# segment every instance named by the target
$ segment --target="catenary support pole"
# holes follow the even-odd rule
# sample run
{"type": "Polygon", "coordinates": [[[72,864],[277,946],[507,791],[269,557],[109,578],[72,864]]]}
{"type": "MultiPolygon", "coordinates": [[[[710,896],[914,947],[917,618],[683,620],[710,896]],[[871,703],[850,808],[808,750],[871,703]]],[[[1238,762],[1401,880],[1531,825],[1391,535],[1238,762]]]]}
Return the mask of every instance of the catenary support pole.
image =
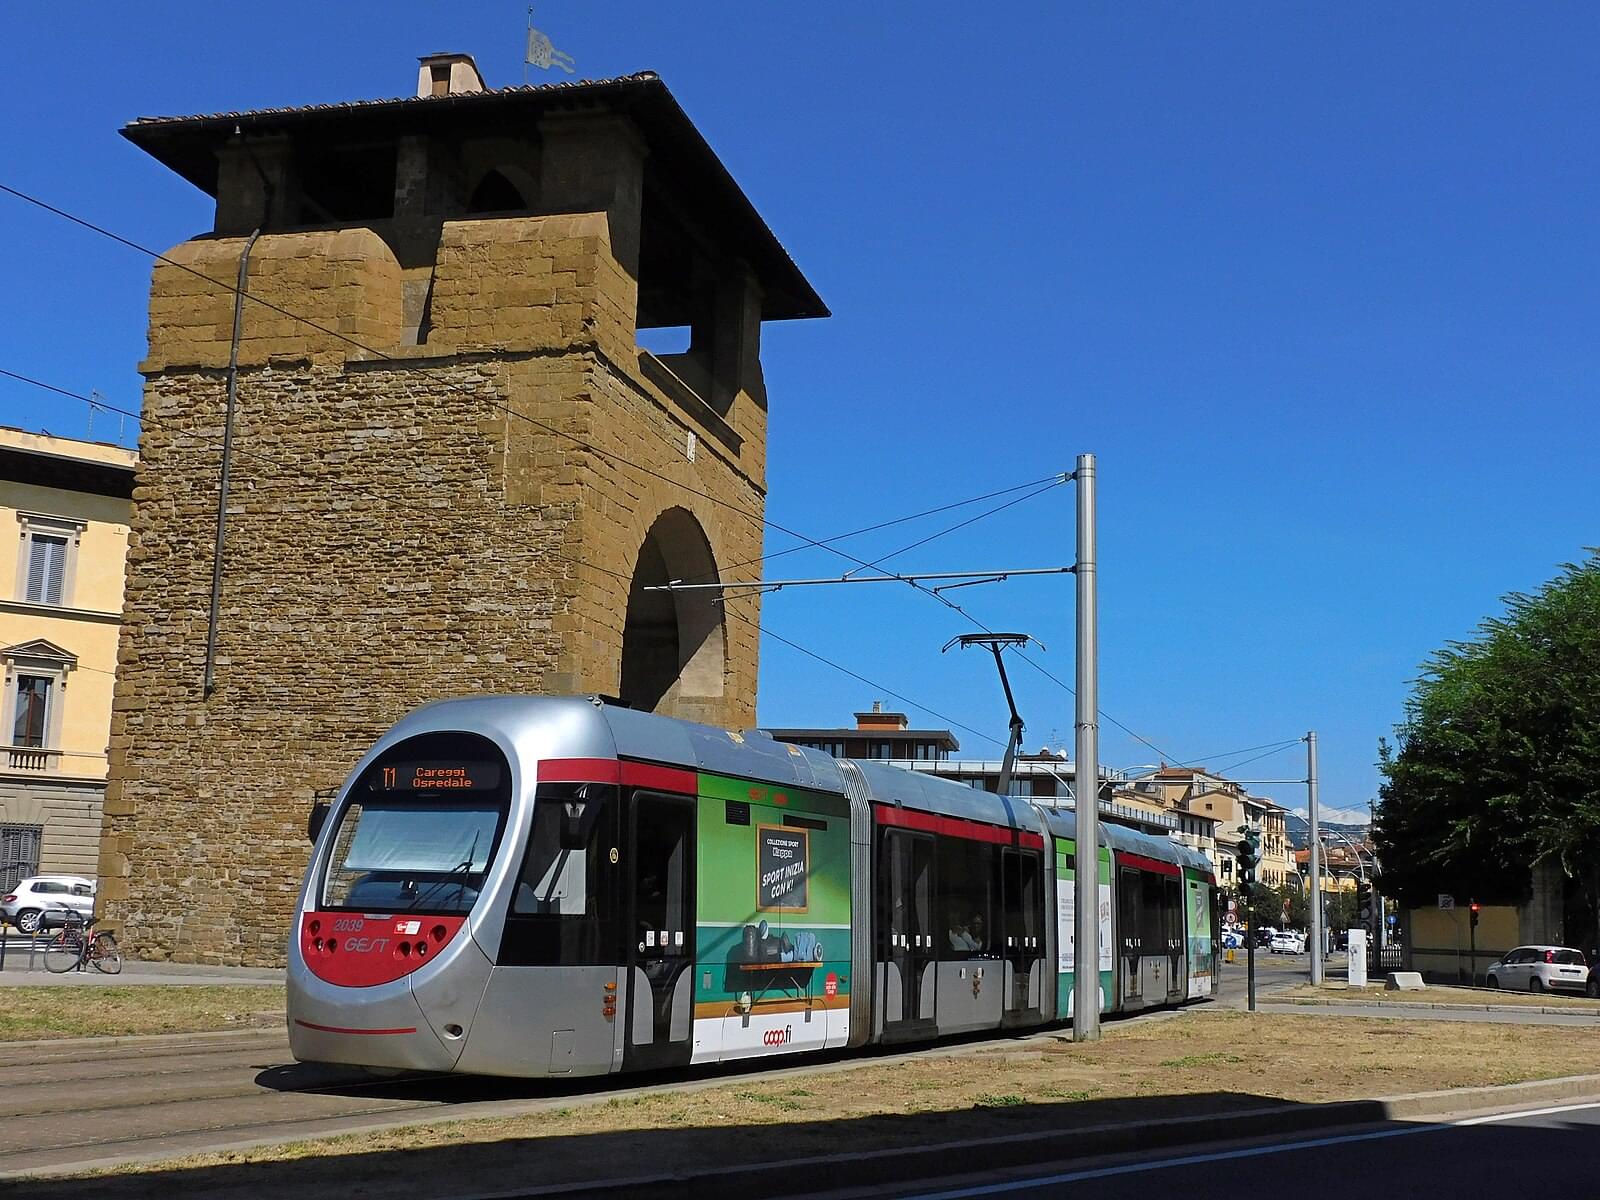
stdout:
{"type": "Polygon", "coordinates": [[[1317,735],[1314,730],[1306,734],[1307,750],[1307,769],[1310,877],[1312,892],[1310,905],[1311,945],[1311,984],[1319,987],[1324,981],[1324,943],[1322,903],[1320,833],[1318,810],[1317,735]]]}
{"type": "Polygon", "coordinates": [[[1077,598],[1075,796],[1075,928],[1073,1041],[1100,1040],[1100,980],[1098,848],[1098,770],[1096,472],[1094,454],[1080,454],[1076,462],[1077,518],[1076,594],[1077,598]]]}

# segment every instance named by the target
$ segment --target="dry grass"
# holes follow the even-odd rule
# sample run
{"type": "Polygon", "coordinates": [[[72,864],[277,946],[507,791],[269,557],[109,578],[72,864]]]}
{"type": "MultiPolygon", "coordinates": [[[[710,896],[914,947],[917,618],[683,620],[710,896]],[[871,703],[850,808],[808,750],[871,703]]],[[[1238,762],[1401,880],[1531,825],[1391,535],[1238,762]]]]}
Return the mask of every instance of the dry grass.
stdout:
{"type": "Polygon", "coordinates": [[[1340,999],[1407,1004],[1495,1005],[1568,1008],[1600,1014],[1600,1001],[1572,994],[1478,989],[1433,985],[1429,985],[1422,991],[1386,991],[1381,984],[1355,989],[1340,982],[1319,988],[1306,985],[1272,994],[1268,999],[1340,999]]]}
{"type": "Polygon", "coordinates": [[[267,986],[165,986],[161,985],[97,986],[8,987],[0,991],[0,1041],[194,1032],[229,1029],[281,1023],[284,1006],[284,988],[267,986]]]}
{"type": "MultiPolygon", "coordinates": [[[[1600,1072],[1600,1034],[1582,1029],[1487,1023],[1456,1023],[1206,1011],[1164,1021],[1110,1026],[1098,1045],[1048,1038],[885,1063],[869,1059],[780,1078],[758,1077],[625,1097],[551,1100],[539,1112],[508,1118],[427,1124],[396,1130],[184,1158],[175,1162],[127,1167],[109,1196],[164,1197],[173,1186],[216,1186],[218,1195],[245,1195],[266,1184],[304,1200],[409,1187],[447,1178],[458,1192],[526,1185],[528,1162],[537,1162],[539,1183],[635,1174],[774,1157],[789,1158],[953,1138],[1070,1128],[1076,1125],[1244,1109],[1276,1101],[1315,1102],[1600,1072]]],[[[65,1194],[42,1182],[37,1196],[65,1194]]]]}

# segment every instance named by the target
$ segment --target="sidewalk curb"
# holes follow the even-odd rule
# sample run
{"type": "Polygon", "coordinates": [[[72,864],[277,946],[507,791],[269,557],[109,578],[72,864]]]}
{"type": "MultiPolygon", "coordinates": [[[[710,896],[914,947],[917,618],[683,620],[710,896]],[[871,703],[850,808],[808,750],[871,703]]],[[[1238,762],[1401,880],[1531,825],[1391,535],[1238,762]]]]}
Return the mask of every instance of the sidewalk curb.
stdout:
{"type": "Polygon", "coordinates": [[[1502,1013],[1534,1013],[1569,1016],[1586,1016],[1600,1022],[1600,1008],[1568,1006],[1505,1005],[1468,1003],[1464,1004],[1417,1001],[1357,1000],[1330,997],[1326,999],[1302,997],[1288,998],[1279,997],[1272,1000],[1273,1004],[1294,1005],[1312,1007],[1352,1007],[1371,1008],[1375,1006],[1398,1009],[1483,1011],[1502,1013]]]}
{"type": "Polygon", "coordinates": [[[462,1193],[447,1200],[535,1200],[649,1194],[652,1198],[698,1200],[707,1195],[760,1194],[771,1197],[816,1193],[845,1188],[940,1179],[971,1172],[975,1163],[994,1162],[1013,1167],[1167,1149],[1236,1138],[1284,1135],[1416,1117],[1439,1118],[1477,1112],[1600,1096],[1600,1075],[1585,1075],[1515,1084],[1446,1090],[1322,1104],[1294,1104],[1176,1118],[1072,1128],[1044,1134],[1033,1133],[949,1142],[936,1147],[922,1146],[620,1178],[486,1193],[462,1193]],[[1235,1137],[1217,1139],[1217,1125],[1226,1121],[1235,1137]]]}

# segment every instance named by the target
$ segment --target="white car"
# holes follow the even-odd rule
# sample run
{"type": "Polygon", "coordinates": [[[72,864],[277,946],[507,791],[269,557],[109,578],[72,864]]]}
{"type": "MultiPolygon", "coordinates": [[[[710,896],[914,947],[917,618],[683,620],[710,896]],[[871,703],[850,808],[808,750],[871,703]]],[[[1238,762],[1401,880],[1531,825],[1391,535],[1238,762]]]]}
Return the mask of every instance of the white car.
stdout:
{"type": "Polygon", "coordinates": [[[1589,968],[1581,951],[1567,947],[1544,945],[1533,945],[1516,948],[1489,966],[1486,972],[1487,986],[1491,988],[1524,989],[1535,992],[1554,990],[1585,992],[1588,982],[1589,968]]]}
{"type": "Polygon", "coordinates": [[[23,879],[0,899],[0,913],[6,921],[25,933],[34,934],[48,924],[57,924],[63,907],[87,916],[92,915],[95,895],[95,881],[84,877],[65,875],[41,875],[23,879]]]}
{"type": "Polygon", "coordinates": [[[1269,944],[1270,953],[1300,954],[1305,952],[1305,940],[1303,935],[1292,931],[1283,931],[1273,935],[1269,944]]]}

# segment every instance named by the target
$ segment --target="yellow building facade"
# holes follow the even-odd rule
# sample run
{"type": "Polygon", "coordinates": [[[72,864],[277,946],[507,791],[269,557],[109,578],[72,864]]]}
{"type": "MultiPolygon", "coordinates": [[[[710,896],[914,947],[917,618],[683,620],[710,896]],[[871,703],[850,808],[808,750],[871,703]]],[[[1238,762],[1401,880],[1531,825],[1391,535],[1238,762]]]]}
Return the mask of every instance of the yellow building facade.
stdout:
{"type": "Polygon", "coordinates": [[[117,446],[0,427],[0,655],[5,671],[0,713],[0,887],[32,874],[97,875],[110,724],[137,454],[117,446]]]}

